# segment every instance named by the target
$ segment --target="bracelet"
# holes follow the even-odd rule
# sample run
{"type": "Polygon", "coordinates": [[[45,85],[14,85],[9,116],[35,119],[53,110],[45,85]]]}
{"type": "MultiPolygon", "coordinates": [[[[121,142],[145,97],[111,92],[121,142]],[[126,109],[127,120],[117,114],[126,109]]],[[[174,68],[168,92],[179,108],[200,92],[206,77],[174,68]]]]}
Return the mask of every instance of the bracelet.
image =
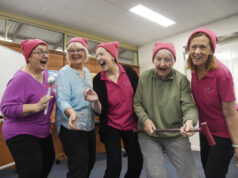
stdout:
{"type": "Polygon", "coordinates": [[[238,145],[236,144],[232,144],[233,149],[234,148],[238,148],[238,145]]]}

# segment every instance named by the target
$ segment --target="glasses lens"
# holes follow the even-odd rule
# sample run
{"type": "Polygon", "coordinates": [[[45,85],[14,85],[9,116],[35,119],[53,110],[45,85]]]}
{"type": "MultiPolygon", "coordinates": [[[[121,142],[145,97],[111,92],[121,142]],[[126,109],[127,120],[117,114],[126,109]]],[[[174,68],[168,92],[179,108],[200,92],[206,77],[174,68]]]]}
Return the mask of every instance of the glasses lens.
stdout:
{"type": "Polygon", "coordinates": [[[46,51],[45,54],[48,55],[51,53],[50,51],[46,51]]]}
{"type": "Polygon", "coordinates": [[[84,50],[85,49],[77,49],[75,50],[68,50],[68,53],[73,54],[77,54],[84,50]]]}
{"type": "Polygon", "coordinates": [[[36,51],[31,53],[37,54],[42,57],[46,55],[48,56],[50,53],[50,51],[36,51]]]}
{"type": "Polygon", "coordinates": [[[49,51],[45,51],[44,53],[44,51],[40,51],[39,54],[42,58],[43,56],[47,55],[47,56],[51,53],[49,51]]]}

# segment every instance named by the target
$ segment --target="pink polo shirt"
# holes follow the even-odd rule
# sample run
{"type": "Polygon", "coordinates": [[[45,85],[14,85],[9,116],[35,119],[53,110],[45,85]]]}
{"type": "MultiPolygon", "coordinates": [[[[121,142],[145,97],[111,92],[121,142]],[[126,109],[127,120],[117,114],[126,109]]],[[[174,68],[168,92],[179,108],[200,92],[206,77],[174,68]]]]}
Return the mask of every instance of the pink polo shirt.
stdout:
{"type": "Polygon", "coordinates": [[[101,73],[101,80],[105,80],[107,89],[108,101],[108,125],[117,129],[122,130],[131,130],[137,127],[137,121],[134,114],[133,109],[133,89],[131,85],[130,81],[123,67],[119,64],[118,64],[120,72],[120,74],[117,83],[115,83],[107,77],[103,71],[101,73]]]}
{"type": "Polygon", "coordinates": [[[199,119],[200,123],[203,122],[207,122],[208,126],[210,130],[213,135],[225,138],[230,138],[229,132],[227,126],[224,115],[222,109],[222,102],[234,101],[236,100],[234,90],[233,78],[229,70],[218,60],[216,60],[217,64],[218,64],[219,68],[208,73],[204,77],[199,80],[198,79],[196,72],[192,72],[192,79],[191,83],[192,87],[192,93],[199,111],[199,119]]]}

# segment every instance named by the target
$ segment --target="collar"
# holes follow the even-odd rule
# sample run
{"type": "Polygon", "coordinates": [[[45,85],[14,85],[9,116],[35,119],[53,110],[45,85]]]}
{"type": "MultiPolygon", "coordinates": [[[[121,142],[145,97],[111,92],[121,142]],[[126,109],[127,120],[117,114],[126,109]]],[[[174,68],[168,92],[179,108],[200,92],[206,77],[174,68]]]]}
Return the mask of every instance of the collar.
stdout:
{"type": "Polygon", "coordinates": [[[163,79],[160,78],[156,72],[156,71],[154,68],[152,76],[153,79],[164,80],[173,80],[174,78],[174,69],[172,68],[169,74],[167,75],[169,76],[167,76],[163,79]]]}
{"type": "MultiPolygon", "coordinates": [[[[207,77],[210,78],[214,78],[215,76],[215,70],[213,70],[211,71],[206,74],[204,74],[206,75],[201,78],[203,78],[207,77]]],[[[197,78],[197,72],[193,71],[195,72],[192,72],[192,76],[197,78]]]]}
{"type": "MultiPolygon", "coordinates": [[[[68,65],[68,67],[73,73],[78,74],[79,72],[68,65]]],[[[82,70],[85,72],[85,69],[84,66],[82,70]]]]}
{"type": "MultiPolygon", "coordinates": [[[[120,74],[119,73],[119,77],[121,74],[126,72],[122,65],[120,64],[116,64],[118,65],[120,74]]],[[[101,75],[100,79],[103,80],[108,80],[108,78],[103,70],[102,72],[101,70],[101,75]]]]}

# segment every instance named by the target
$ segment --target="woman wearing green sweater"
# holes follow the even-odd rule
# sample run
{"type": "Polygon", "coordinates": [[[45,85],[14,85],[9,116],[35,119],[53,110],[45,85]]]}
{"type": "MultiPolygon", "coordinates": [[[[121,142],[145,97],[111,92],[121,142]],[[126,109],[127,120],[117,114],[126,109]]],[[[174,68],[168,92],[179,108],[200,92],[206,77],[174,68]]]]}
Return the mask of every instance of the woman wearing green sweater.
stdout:
{"type": "Polygon", "coordinates": [[[165,149],[169,159],[175,168],[180,178],[197,178],[199,175],[194,161],[188,136],[192,136],[195,132],[190,132],[197,123],[198,114],[195,105],[193,104],[190,89],[190,83],[184,75],[173,69],[173,66],[176,60],[176,54],[174,46],[172,43],[157,42],[154,47],[152,60],[155,67],[142,73],[140,77],[136,93],[134,99],[134,109],[138,119],[138,125],[139,129],[144,129],[145,132],[139,133],[139,142],[147,171],[148,178],[166,178],[166,172],[164,166],[163,153],[163,149],[165,149]],[[173,132],[154,133],[157,128],[161,129],[174,128],[180,128],[180,132],[173,132]]]}

